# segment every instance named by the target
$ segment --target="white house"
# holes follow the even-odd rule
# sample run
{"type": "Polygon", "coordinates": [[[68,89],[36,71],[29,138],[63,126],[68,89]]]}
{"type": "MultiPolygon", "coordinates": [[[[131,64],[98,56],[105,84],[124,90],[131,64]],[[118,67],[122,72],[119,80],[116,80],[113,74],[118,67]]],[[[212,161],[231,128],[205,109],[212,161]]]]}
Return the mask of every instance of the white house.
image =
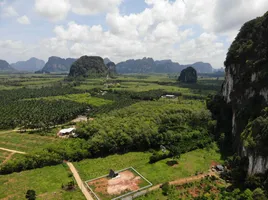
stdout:
{"type": "Polygon", "coordinates": [[[76,136],[75,132],[74,134],[75,128],[69,128],[67,129],[63,129],[61,130],[56,134],[60,137],[68,136],[72,135],[74,138],[76,136]]]}

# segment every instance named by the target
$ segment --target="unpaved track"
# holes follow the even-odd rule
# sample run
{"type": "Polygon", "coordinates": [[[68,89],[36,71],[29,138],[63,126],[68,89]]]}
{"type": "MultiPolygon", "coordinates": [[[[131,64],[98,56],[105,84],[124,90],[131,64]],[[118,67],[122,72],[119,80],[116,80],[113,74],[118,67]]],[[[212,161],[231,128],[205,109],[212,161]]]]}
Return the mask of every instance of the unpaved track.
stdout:
{"type": "Polygon", "coordinates": [[[82,192],[86,198],[88,200],[94,200],[92,196],[90,194],[79,175],[76,169],[72,163],[70,162],[66,162],[66,163],[70,169],[77,183],[77,184],[82,192]]]}
{"type": "Polygon", "coordinates": [[[25,154],[27,153],[25,152],[23,152],[9,149],[3,148],[0,147],[0,150],[7,151],[12,153],[25,154]]]}
{"type": "MultiPolygon", "coordinates": [[[[10,160],[15,153],[11,152],[13,153],[10,153],[2,163],[2,165],[6,163],[6,162],[10,160]]],[[[0,164],[1,166],[1,162],[0,164]]]]}
{"type": "MultiPolygon", "coordinates": [[[[218,176],[217,174],[213,172],[209,172],[209,173],[202,174],[190,177],[183,178],[179,179],[169,182],[169,184],[174,185],[181,185],[192,182],[200,180],[203,178],[205,178],[207,176],[218,176]]],[[[160,188],[162,184],[157,184],[159,185],[156,185],[148,189],[148,192],[159,189],[160,188]]]]}

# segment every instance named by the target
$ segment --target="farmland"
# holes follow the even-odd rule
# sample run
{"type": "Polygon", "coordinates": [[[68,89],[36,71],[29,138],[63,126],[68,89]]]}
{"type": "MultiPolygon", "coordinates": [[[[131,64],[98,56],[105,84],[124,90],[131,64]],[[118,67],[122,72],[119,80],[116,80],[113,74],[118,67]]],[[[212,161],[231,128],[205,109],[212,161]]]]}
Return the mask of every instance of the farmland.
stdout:
{"type": "MultiPolygon", "coordinates": [[[[87,79],[68,81],[62,75],[25,75],[1,76],[0,98],[0,147],[29,153],[25,155],[13,154],[10,160],[1,166],[0,171],[1,175],[0,182],[4,182],[4,187],[12,187],[8,192],[0,187],[0,198],[18,199],[24,196],[27,189],[35,189],[39,199],[83,199],[82,194],[77,190],[68,192],[61,189],[61,184],[67,184],[72,178],[68,176],[68,170],[61,164],[63,160],[73,161],[83,181],[93,179],[108,173],[109,169],[119,170],[132,166],[155,185],[207,171],[212,162],[223,162],[216,146],[212,142],[210,128],[213,123],[210,112],[206,108],[205,100],[208,94],[216,94],[220,87],[222,80],[208,79],[200,79],[197,84],[189,85],[176,82],[175,78],[164,74],[143,76],[137,75],[118,76],[112,79],[87,79]],[[179,148],[181,155],[176,166],[168,166],[172,155],[167,155],[153,163],[149,163],[152,155],[158,155],[160,144],[170,148],[172,144],[176,144],[179,148]],[[75,124],[79,138],[63,140],[55,137],[56,132],[63,127],[69,127],[75,124]],[[90,121],[76,124],[71,121],[79,115],[95,118],[90,121]],[[17,190],[6,180],[13,180],[18,181],[17,190]],[[161,98],[167,94],[175,94],[175,99],[161,98]],[[53,165],[55,167],[45,167],[53,165]]],[[[0,163],[4,161],[10,154],[0,151],[0,163]]]]}
{"type": "Polygon", "coordinates": [[[100,98],[90,96],[90,94],[88,93],[84,93],[80,94],[73,94],[58,96],[53,96],[41,98],[34,99],[37,100],[41,100],[41,99],[46,101],[66,100],[75,102],[79,103],[83,103],[88,104],[95,107],[103,106],[104,105],[114,103],[110,100],[107,100],[100,98]]]}

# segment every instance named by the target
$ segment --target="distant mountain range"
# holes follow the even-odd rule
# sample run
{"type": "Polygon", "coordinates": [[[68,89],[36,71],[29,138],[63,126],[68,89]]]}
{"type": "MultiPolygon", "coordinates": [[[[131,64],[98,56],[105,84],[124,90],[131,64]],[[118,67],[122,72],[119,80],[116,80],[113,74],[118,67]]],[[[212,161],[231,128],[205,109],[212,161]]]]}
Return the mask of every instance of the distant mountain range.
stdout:
{"type": "Polygon", "coordinates": [[[0,72],[15,72],[16,71],[8,62],[4,60],[0,60],[0,72]]]}
{"type": "MultiPolygon", "coordinates": [[[[141,59],[135,59],[137,60],[132,59],[122,62],[121,62],[116,65],[108,58],[103,58],[104,64],[110,69],[108,70],[115,73],[115,71],[120,74],[131,73],[180,73],[184,69],[190,66],[196,69],[197,73],[205,73],[224,72],[224,68],[218,69],[214,69],[211,64],[202,62],[198,62],[191,64],[182,65],[177,62],[173,62],[172,60],[161,60],[155,61],[151,58],[146,58],[141,59]]],[[[53,56],[48,59],[47,64],[42,60],[36,58],[32,58],[26,61],[20,61],[16,63],[9,65],[6,61],[0,60],[0,71],[9,71],[13,72],[17,70],[18,71],[24,71],[40,73],[69,73],[71,66],[77,59],[71,58],[66,59],[54,56],[53,56]]]]}
{"type": "Polygon", "coordinates": [[[192,64],[182,65],[178,63],[171,60],[163,60],[155,61],[151,58],[142,58],[144,59],[139,59],[135,60],[131,59],[124,62],[121,62],[116,65],[116,69],[118,73],[123,73],[121,74],[128,73],[178,73],[182,71],[184,69],[190,66],[191,66],[196,69],[197,73],[213,73],[215,69],[214,70],[210,63],[197,62],[192,64]]]}
{"type": "Polygon", "coordinates": [[[68,58],[66,59],[54,56],[53,56],[49,58],[47,63],[45,65],[42,70],[37,71],[37,73],[43,73],[60,72],[65,72],[69,73],[71,65],[78,59],[70,58],[68,58]]]}
{"type": "Polygon", "coordinates": [[[33,57],[26,61],[21,61],[11,64],[11,66],[15,69],[19,71],[23,71],[34,72],[43,68],[45,64],[45,62],[44,61],[33,57]]]}

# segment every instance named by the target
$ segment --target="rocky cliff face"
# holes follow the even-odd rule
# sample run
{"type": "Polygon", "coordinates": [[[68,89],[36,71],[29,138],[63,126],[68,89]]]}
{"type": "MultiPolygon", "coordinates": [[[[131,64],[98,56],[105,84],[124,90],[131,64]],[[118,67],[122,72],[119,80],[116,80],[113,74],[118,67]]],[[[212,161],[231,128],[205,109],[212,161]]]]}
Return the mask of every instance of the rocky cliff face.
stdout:
{"type": "MultiPolygon", "coordinates": [[[[248,157],[249,164],[248,169],[248,174],[263,173],[268,169],[268,153],[263,151],[263,145],[267,145],[265,144],[257,138],[266,138],[266,132],[254,125],[260,121],[259,117],[268,104],[268,23],[268,12],[262,17],[257,18],[246,23],[241,29],[235,40],[230,47],[225,63],[226,69],[225,81],[223,85],[222,92],[225,102],[231,105],[233,114],[232,121],[232,133],[234,140],[233,144],[234,148],[240,155],[248,157]]],[[[261,127],[265,125],[263,124],[258,126],[261,127]]],[[[265,116],[261,118],[265,120],[265,116]]]]}
{"type": "MultiPolygon", "coordinates": [[[[116,73],[116,66],[114,62],[109,62],[106,64],[104,64],[108,67],[108,70],[111,75],[117,74],[116,73]]],[[[105,63],[105,61],[103,62],[105,63]]]]}
{"type": "Polygon", "coordinates": [[[59,57],[51,56],[48,61],[45,65],[41,72],[69,72],[71,66],[76,60],[77,59],[70,58],[64,59],[59,57]]]}

